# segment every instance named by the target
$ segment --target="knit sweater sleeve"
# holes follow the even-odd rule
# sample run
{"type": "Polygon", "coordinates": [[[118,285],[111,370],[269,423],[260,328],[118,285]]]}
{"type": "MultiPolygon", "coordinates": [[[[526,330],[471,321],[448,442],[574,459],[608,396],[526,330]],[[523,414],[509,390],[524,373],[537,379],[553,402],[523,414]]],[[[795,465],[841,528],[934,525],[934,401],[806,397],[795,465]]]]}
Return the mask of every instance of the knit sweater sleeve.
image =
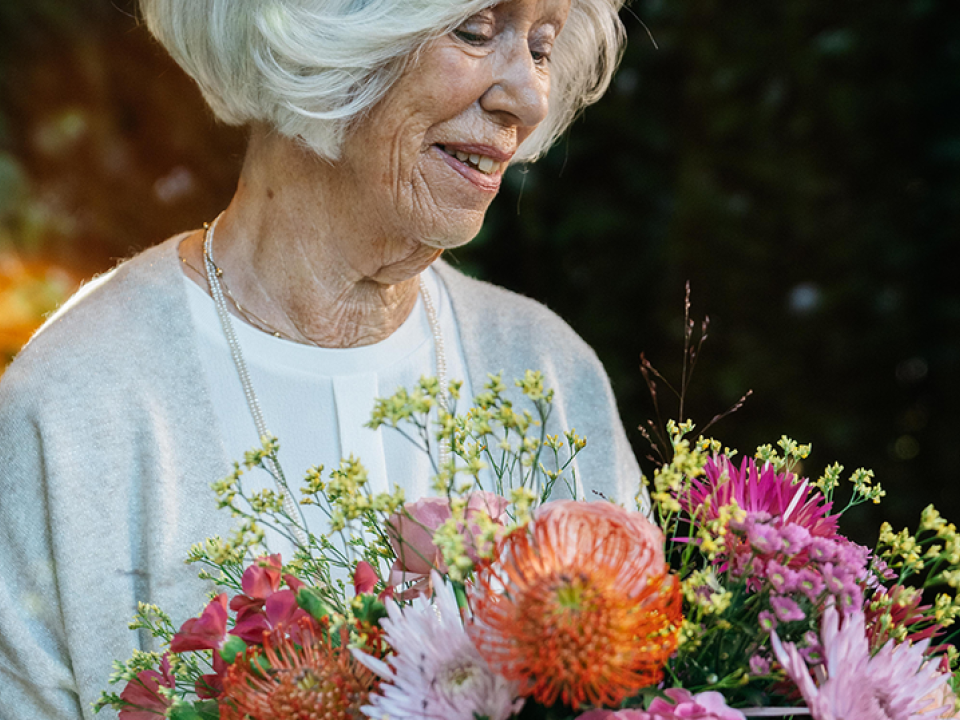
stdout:
{"type": "Polygon", "coordinates": [[[67,648],[66,634],[60,608],[44,472],[43,433],[35,410],[43,394],[36,381],[42,370],[23,372],[16,366],[0,386],[0,578],[0,714],[0,719],[31,718],[46,720],[80,720],[83,715],[67,648]]]}
{"type": "MultiPolygon", "coordinates": [[[[133,649],[156,650],[148,633],[131,633],[126,627],[141,601],[162,606],[178,624],[197,611],[208,588],[183,561],[192,543],[230,530],[230,514],[219,512],[209,484],[229,471],[202,376],[185,303],[175,241],[148,251],[86,287],[46,324],[21,352],[0,382],[0,603],[0,719],[93,720],[92,704],[107,686],[113,660],[126,660],[133,649]]],[[[108,720],[116,714],[105,710],[95,720],[108,720]]]]}

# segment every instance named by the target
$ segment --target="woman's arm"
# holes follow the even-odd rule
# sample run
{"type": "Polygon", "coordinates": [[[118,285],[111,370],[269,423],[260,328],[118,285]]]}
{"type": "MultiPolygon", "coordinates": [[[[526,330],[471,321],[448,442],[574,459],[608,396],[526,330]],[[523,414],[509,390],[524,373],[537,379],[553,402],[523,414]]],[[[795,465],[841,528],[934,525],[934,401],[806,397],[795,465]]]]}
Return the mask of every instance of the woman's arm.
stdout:
{"type": "Polygon", "coordinates": [[[77,720],[84,718],[70,661],[60,604],[50,526],[46,511],[46,487],[41,430],[29,413],[29,393],[11,376],[0,383],[0,579],[0,720],[35,718],[39,720],[77,720]]]}

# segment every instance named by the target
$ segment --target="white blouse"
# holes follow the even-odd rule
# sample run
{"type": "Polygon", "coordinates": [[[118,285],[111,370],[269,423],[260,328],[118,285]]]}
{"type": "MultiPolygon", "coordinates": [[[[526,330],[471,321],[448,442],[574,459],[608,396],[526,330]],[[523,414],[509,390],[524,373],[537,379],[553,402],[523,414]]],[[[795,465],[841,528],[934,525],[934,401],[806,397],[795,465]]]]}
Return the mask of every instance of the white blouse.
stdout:
{"type": "MultiPolygon", "coordinates": [[[[297,500],[299,484],[310,467],[323,464],[325,476],[339,465],[340,459],[352,454],[360,458],[369,474],[370,491],[380,492],[396,486],[403,487],[408,501],[431,494],[430,482],[433,472],[429,457],[398,432],[388,427],[375,431],[365,427],[377,398],[390,396],[401,386],[412,388],[421,376],[436,376],[434,341],[421,296],[408,318],[390,337],[373,345],[347,349],[330,349],[296,343],[258,330],[237,319],[232,320],[268,430],[280,440],[279,462],[297,500]]],[[[191,313],[198,332],[201,357],[228,457],[241,461],[245,452],[259,446],[258,435],[212,299],[186,276],[191,313]]],[[[424,273],[427,288],[436,306],[444,342],[448,379],[464,381],[461,398],[473,398],[456,320],[447,291],[432,268],[424,273]]],[[[254,469],[242,476],[245,492],[274,487],[273,480],[264,470],[254,469]]],[[[303,506],[309,529],[318,534],[326,532],[326,517],[320,508],[303,506]]],[[[269,528],[266,537],[271,552],[281,552],[285,560],[292,558],[292,546],[269,528]]]]}

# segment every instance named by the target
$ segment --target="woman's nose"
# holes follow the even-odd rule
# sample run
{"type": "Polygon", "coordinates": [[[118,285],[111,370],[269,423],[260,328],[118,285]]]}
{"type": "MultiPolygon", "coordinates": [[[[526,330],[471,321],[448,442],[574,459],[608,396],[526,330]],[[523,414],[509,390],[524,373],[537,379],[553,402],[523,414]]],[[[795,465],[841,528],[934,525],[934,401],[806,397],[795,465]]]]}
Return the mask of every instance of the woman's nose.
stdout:
{"type": "Polygon", "coordinates": [[[491,85],[480,99],[482,109],[498,117],[497,121],[503,124],[534,128],[544,120],[549,109],[550,77],[545,67],[538,66],[524,41],[497,54],[491,85]]]}

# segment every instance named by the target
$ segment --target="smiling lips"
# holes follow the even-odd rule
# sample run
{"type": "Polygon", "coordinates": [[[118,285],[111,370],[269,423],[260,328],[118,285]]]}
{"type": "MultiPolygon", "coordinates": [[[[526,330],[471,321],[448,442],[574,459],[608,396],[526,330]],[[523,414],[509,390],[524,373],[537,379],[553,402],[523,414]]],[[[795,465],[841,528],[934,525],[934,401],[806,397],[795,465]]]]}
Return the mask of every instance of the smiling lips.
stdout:
{"type": "Polygon", "coordinates": [[[487,175],[491,175],[499,172],[504,163],[487,155],[476,153],[469,153],[450,146],[440,146],[447,154],[452,156],[487,175]]]}
{"type": "Polygon", "coordinates": [[[495,148],[470,145],[439,145],[435,145],[442,153],[445,160],[464,177],[485,190],[496,191],[499,187],[502,173],[513,153],[506,153],[495,148]]]}

